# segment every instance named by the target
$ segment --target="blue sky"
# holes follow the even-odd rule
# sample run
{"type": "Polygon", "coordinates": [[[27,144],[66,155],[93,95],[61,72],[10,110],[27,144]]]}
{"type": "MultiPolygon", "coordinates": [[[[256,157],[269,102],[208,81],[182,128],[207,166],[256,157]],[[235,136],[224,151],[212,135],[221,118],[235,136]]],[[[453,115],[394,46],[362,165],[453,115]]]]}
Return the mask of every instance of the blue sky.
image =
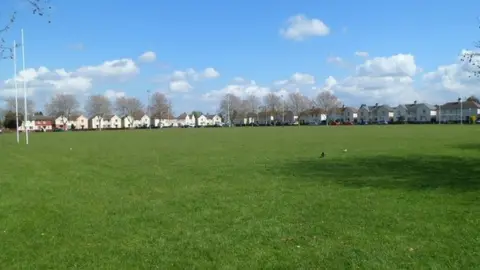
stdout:
{"type": "MultiPolygon", "coordinates": [[[[332,91],[346,104],[353,106],[374,102],[395,104],[419,100],[434,103],[472,94],[479,94],[478,79],[468,78],[469,68],[457,62],[462,49],[473,49],[473,41],[480,40],[480,3],[476,1],[302,1],[230,1],[208,0],[145,1],[115,0],[52,1],[51,24],[32,14],[20,0],[8,0],[1,9],[20,11],[13,30],[3,37],[9,42],[19,38],[20,28],[25,28],[27,68],[38,69],[45,66],[50,73],[29,76],[29,88],[39,108],[50,96],[59,91],[76,93],[81,100],[88,94],[106,93],[139,97],[145,102],[147,89],[164,92],[172,99],[175,112],[198,110],[206,112],[214,112],[222,95],[231,92],[239,95],[254,94],[261,96],[270,91],[283,93],[297,91],[313,97],[320,90],[332,91]],[[184,80],[192,87],[173,90],[170,86],[175,71],[183,71],[194,69],[184,80]],[[116,64],[119,70],[111,66],[101,74],[95,74],[105,61],[122,60],[116,64]],[[140,61],[139,56],[146,52],[155,52],[155,61],[140,61]],[[312,20],[320,20],[328,29],[328,35],[312,25],[312,20]],[[279,30],[290,28],[301,40],[282,35],[279,30]],[[201,72],[210,67],[218,72],[220,76],[203,76],[201,72]],[[63,69],[70,75],[59,76],[55,69],[63,69]],[[364,56],[356,56],[354,52],[365,52],[364,56]],[[245,78],[243,82],[233,80],[237,77],[245,78]]],[[[0,79],[7,81],[13,74],[12,62],[4,59],[0,64],[0,79]]],[[[11,85],[3,84],[2,96],[12,95],[11,85]]],[[[4,22],[9,13],[1,12],[0,18],[4,22]]]]}

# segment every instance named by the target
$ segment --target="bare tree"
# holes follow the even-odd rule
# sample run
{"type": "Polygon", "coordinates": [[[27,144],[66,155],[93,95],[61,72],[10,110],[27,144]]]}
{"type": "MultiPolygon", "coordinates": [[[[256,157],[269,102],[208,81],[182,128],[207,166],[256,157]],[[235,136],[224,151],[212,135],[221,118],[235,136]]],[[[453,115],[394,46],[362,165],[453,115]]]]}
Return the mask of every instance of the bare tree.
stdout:
{"type": "Polygon", "coordinates": [[[167,116],[171,108],[170,107],[171,105],[169,100],[163,93],[157,92],[150,97],[150,105],[148,109],[149,113],[152,118],[157,118],[162,119],[167,116]]]}
{"type": "Polygon", "coordinates": [[[104,116],[112,113],[112,103],[108,98],[103,95],[92,95],[88,97],[84,107],[85,113],[90,117],[95,116],[99,116],[103,118],[104,116]]]}
{"type": "Polygon", "coordinates": [[[219,113],[222,114],[226,121],[231,122],[232,118],[233,120],[241,110],[242,103],[241,99],[237,96],[233,94],[226,94],[222,99],[220,103],[219,109],[219,113]]]}
{"type": "Polygon", "coordinates": [[[74,95],[70,94],[55,94],[51,99],[45,106],[45,110],[48,115],[57,117],[62,116],[64,117],[64,121],[63,125],[65,126],[66,123],[72,114],[79,112],[80,105],[77,99],[74,95]]]}
{"type": "Polygon", "coordinates": [[[299,92],[295,92],[293,93],[289,93],[288,98],[287,105],[289,110],[292,110],[294,114],[298,116],[301,112],[305,111],[311,108],[313,104],[312,103],[310,99],[299,92]]]}
{"type": "Polygon", "coordinates": [[[315,101],[315,105],[326,113],[326,122],[328,126],[328,124],[329,116],[335,112],[341,105],[341,104],[338,98],[330,92],[328,91],[323,91],[316,96],[315,101]]]}
{"type": "Polygon", "coordinates": [[[144,107],[142,103],[138,98],[132,97],[120,97],[116,99],[115,104],[115,109],[117,113],[118,114],[124,116],[129,116],[132,118],[127,118],[129,121],[130,126],[133,126],[133,118],[134,118],[144,113],[143,110],[144,107]]]}
{"type": "MultiPolygon", "coordinates": [[[[0,59],[13,59],[13,47],[3,38],[4,34],[5,34],[11,30],[17,19],[18,13],[17,11],[13,11],[8,18],[0,18],[1,19],[6,22],[3,26],[0,26],[0,59]]],[[[50,0],[21,0],[26,3],[33,14],[42,17],[48,17],[48,23],[52,23],[49,17],[49,12],[51,9],[50,0]]]]}
{"type": "Polygon", "coordinates": [[[245,106],[248,112],[254,113],[258,113],[261,103],[260,99],[256,96],[252,94],[248,96],[247,97],[245,100],[245,106]]]}
{"type": "Polygon", "coordinates": [[[281,97],[271,92],[272,93],[268,93],[264,98],[264,104],[270,112],[275,113],[280,109],[282,105],[282,101],[281,97]]]}
{"type": "MultiPolygon", "coordinates": [[[[16,103],[14,97],[7,97],[9,98],[5,98],[5,109],[8,111],[15,112],[16,103]]],[[[34,106],[36,105],[34,103],[32,99],[27,99],[27,111],[28,115],[32,115],[35,110],[34,106]]],[[[24,114],[25,111],[24,102],[23,98],[18,100],[18,110],[19,114],[24,114]]]]}
{"type": "MultiPolygon", "coordinates": [[[[100,118],[100,122],[102,122],[105,116],[106,115],[111,114],[112,110],[112,104],[110,100],[106,97],[103,95],[92,95],[88,97],[84,107],[85,113],[89,116],[87,117],[92,117],[96,116],[100,118]]],[[[102,124],[98,125],[98,126],[101,131],[102,128],[102,124]]]]}

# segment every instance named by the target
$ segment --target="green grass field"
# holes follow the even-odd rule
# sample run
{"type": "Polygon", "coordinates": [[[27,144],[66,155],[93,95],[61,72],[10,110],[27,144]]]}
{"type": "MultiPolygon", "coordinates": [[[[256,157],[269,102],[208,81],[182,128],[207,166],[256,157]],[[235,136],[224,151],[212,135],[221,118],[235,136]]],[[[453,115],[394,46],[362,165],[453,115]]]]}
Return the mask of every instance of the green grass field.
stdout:
{"type": "Polygon", "coordinates": [[[0,135],[0,269],[275,269],[478,269],[480,260],[480,126],[413,125],[407,126],[186,129],[32,134],[29,146],[15,144],[15,134],[0,135]],[[319,158],[323,150],[327,157],[319,158]]]}

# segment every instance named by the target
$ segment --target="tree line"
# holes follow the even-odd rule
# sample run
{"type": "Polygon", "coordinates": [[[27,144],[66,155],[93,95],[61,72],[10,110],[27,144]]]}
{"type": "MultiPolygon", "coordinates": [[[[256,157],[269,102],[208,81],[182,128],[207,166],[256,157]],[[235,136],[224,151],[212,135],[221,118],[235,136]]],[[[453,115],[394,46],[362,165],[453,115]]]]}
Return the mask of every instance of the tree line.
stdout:
{"type": "MultiPolygon", "coordinates": [[[[162,93],[156,92],[150,96],[148,104],[143,104],[137,97],[118,97],[113,101],[103,95],[92,95],[88,96],[83,108],[75,95],[71,94],[66,94],[60,93],[53,96],[45,105],[43,111],[37,111],[33,100],[27,98],[27,113],[30,118],[35,115],[46,115],[56,117],[62,116],[68,120],[72,115],[83,114],[88,117],[98,116],[102,118],[107,115],[114,114],[123,116],[129,115],[135,118],[140,117],[147,113],[152,117],[163,119],[168,118],[171,112],[171,101],[162,93]]],[[[16,105],[15,98],[9,97],[4,100],[4,108],[2,108],[2,117],[4,126],[10,128],[16,127],[16,116],[15,118],[16,105]]],[[[20,126],[25,109],[23,100],[21,98],[18,103],[19,121],[20,126]]]]}
{"type": "MultiPolygon", "coordinates": [[[[219,112],[228,122],[228,118],[233,121],[237,116],[249,113],[257,114],[261,112],[267,112],[272,114],[276,114],[288,111],[292,111],[296,115],[313,108],[318,108],[327,114],[325,115],[332,115],[339,108],[343,106],[341,101],[331,91],[322,91],[312,98],[306,96],[299,92],[289,93],[285,96],[280,95],[272,92],[261,98],[252,94],[243,99],[239,96],[231,93],[224,95],[219,104],[219,112]]],[[[479,99],[475,96],[471,96],[466,99],[466,101],[473,101],[479,103],[479,99]]]]}
{"type": "Polygon", "coordinates": [[[330,113],[337,108],[341,106],[341,102],[334,94],[329,91],[324,91],[312,98],[311,98],[299,92],[288,93],[286,96],[271,92],[266,95],[262,98],[252,94],[243,99],[239,96],[230,93],[225,95],[221,100],[219,106],[219,113],[223,115],[225,119],[234,120],[237,116],[249,113],[257,114],[261,112],[266,112],[276,114],[288,111],[292,111],[295,115],[299,115],[302,112],[315,107],[321,109],[326,112],[330,113]]]}

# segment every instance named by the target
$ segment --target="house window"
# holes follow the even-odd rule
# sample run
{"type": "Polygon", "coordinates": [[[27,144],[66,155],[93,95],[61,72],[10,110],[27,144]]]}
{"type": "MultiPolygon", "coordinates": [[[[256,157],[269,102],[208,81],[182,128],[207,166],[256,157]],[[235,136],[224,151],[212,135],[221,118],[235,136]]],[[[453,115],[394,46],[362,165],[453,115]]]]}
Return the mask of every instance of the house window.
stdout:
{"type": "Polygon", "coordinates": [[[426,110],[423,110],[423,114],[427,113],[426,112],[426,110]]]}

